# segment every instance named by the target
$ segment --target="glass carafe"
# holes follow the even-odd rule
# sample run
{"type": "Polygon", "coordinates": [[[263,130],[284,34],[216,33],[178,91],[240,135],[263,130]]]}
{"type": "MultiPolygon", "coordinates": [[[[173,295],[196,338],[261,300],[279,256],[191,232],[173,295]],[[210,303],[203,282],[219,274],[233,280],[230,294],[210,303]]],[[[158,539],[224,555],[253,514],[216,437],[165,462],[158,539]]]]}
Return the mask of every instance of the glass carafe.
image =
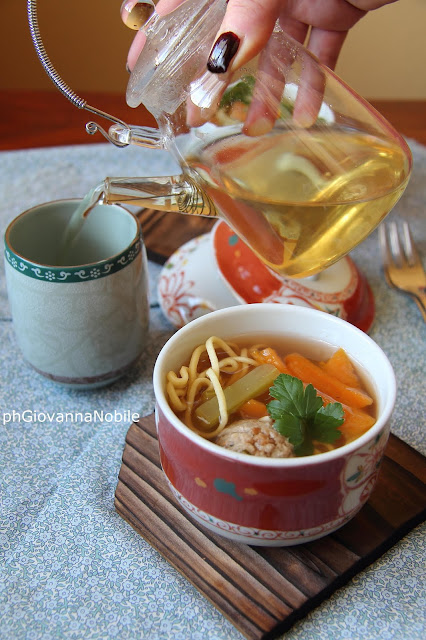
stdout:
{"type": "MultiPolygon", "coordinates": [[[[102,188],[104,203],[118,202],[223,218],[268,267],[282,275],[302,278],[316,273],[336,262],[370,234],[400,198],[408,182],[412,161],[407,143],[381,115],[301,45],[285,34],[278,23],[265,49],[245,66],[231,72],[211,73],[205,65],[226,8],[226,0],[187,0],[170,14],[162,17],[154,12],[145,25],[146,43],[131,75],[127,92],[127,103],[134,108],[142,103],[156,118],[158,129],[115,124],[109,129],[109,138],[121,145],[131,144],[168,149],[180,164],[183,174],[167,178],[107,178],[102,188]]],[[[141,174],[146,171],[141,160],[141,174]]]]}

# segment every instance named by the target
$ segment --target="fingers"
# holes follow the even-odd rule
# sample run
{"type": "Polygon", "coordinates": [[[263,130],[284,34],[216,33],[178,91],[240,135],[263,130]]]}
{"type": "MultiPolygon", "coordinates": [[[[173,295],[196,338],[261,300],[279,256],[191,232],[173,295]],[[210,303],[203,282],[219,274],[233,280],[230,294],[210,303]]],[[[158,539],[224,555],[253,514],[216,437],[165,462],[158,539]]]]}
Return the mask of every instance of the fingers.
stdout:
{"type": "Polygon", "coordinates": [[[206,71],[201,77],[193,81],[190,86],[190,94],[186,102],[186,124],[190,127],[199,127],[206,123],[216,113],[222,97],[227,87],[229,80],[229,74],[213,74],[206,71]]]}
{"type": "Polygon", "coordinates": [[[325,30],[317,28],[313,28],[310,33],[308,45],[309,50],[315,55],[327,66],[332,69],[336,67],[337,60],[347,35],[347,31],[335,31],[325,30]]]}
{"type": "Polygon", "coordinates": [[[308,54],[304,56],[303,64],[293,111],[293,122],[300,127],[305,128],[312,126],[316,122],[322,105],[326,80],[322,66],[318,66],[315,59],[308,54]]]}
{"type": "Polygon", "coordinates": [[[391,4],[397,0],[347,0],[350,4],[361,10],[366,11],[373,10],[381,7],[387,4],[391,4]]]}
{"type": "Polygon", "coordinates": [[[280,107],[285,85],[285,75],[286,65],[283,59],[287,56],[278,37],[277,39],[274,33],[260,55],[255,85],[252,98],[242,132],[249,136],[257,136],[266,134],[273,128],[276,120],[280,115],[280,107]]]}
{"type": "Polygon", "coordinates": [[[181,4],[185,0],[160,0],[156,6],[152,0],[124,0],[121,6],[120,14],[123,22],[128,27],[134,30],[138,31],[129,49],[127,60],[127,67],[131,72],[134,67],[146,41],[145,34],[140,30],[153,12],[154,10],[160,15],[165,15],[181,4]]]}
{"type": "Polygon", "coordinates": [[[273,30],[275,23],[283,4],[283,0],[270,0],[266,3],[262,0],[229,0],[225,16],[221,25],[209,59],[210,69],[217,73],[221,73],[241,67],[258,54],[266,44],[273,30]],[[232,34],[232,38],[228,35],[227,40],[233,40],[230,44],[225,43],[226,50],[224,58],[224,64],[216,65],[218,48],[223,47],[223,34],[232,34]],[[232,55],[228,52],[232,51],[232,55]]]}
{"type": "MultiPolygon", "coordinates": [[[[246,135],[255,136],[263,135],[273,128],[277,119],[290,117],[292,103],[294,99],[292,121],[295,126],[306,128],[314,125],[317,119],[322,105],[326,81],[323,67],[319,65],[314,57],[304,49],[296,47],[295,43],[290,40],[288,47],[278,34],[274,33],[260,55],[252,99],[244,125],[243,131],[246,135]],[[294,67],[300,64],[300,70],[297,74],[297,90],[294,94],[295,81],[294,74],[294,67]],[[284,92],[286,81],[291,83],[289,95],[285,97],[284,92]]],[[[302,36],[302,30],[290,29],[295,36],[302,36]]]]}
{"type": "Polygon", "coordinates": [[[142,31],[138,31],[129,49],[128,54],[127,61],[127,65],[130,71],[132,71],[138,59],[141,52],[146,41],[146,34],[142,31]]]}
{"type": "Polygon", "coordinates": [[[169,13],[185,1],[183,0],[159,0],[155,8],[157,13],[162,16],[169,13]]]}
{"type": "MultiPolygon", "coordinates": [[[[315,123],[322,105],[326,81],[324,69],[307,53],[304,57],[298,91],[294,107],[293,118],[295,123],[302,127],[309,127],[315,123]]],[[[312,28],[307,45],[310,52],[329,68],[334,69],[348,31],[333,31],[316,28],[312,28]]]]}
{"type": "Polygon", "coordinates": [[[284,9],[279,17],[279,24],[283,31],[290,36],[300,43],[304,42],[309,28],[308,24],[298,19],[294,18],[286,12],[285,7],[284,9]]]}

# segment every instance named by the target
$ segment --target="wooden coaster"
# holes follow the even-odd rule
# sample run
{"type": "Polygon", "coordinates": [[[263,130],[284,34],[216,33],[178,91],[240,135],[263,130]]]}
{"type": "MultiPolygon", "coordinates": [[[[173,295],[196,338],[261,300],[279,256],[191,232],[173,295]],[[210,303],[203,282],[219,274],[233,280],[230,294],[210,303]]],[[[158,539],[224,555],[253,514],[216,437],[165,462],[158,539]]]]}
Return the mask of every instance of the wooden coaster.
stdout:
{"type": "Polygon", "coordinates": [[[369,500],[356,517],[335,533],[314,542],[292,547],[252,547],[225,539],[210,532],[194,522],[181,508],[172,495],[160,465],[154,414],[131,425],[127,435],[115,498],[115,505],[119,514],[130,524],[233,623],[239,631],[251,640],[271,638],[289,628],[365,567],[374,561],[409,531],[425,519],[426,458],[391,434],[382,465],[378,482],[369,500]]]}
{"type": "Polygon", "coordinates": [[[164,264],[169,257],[184,244],[190,240],[205,233],[209,233],[218,219],[192,215],[186,215],[173,212],[162,211],[153,209],[142,209],[136,214],[140,222],[141,227],[148,258],[151,260],[160,264],[164,264]]]}

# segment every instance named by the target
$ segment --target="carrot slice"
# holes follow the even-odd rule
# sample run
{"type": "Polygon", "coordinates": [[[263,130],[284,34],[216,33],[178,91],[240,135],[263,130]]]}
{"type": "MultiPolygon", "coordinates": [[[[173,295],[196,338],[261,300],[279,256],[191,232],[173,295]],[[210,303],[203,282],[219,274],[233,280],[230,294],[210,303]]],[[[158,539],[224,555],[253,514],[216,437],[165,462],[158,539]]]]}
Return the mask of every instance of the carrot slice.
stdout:
{"type": "Polygon", "coordinates": [[[269,415],[268,414],[266,404],[260,401],[253,398],[249,400],[242,405],[239,410],[241,417],[246,418],[261,418],[269,415]]]}
{"type": "MultiPolygon", "coordinates": [[[[376,420],[372,415],[361,409],[356,409],[345,404],[343,404],[344,418],[344,422],[339,428],[345,441],[339,445],[349,442],[360,436],[373,426],[376,420]]],[[[317,390],[317,394],[322,398],[324,406],[330,403],[335,403],[336,399],[328,395],[317,390]]]]}
{"type": "Polygon", "coordinates": [[[263,349],[254,349],[250,354],[257,363],[262,364],[271,364],[277,368],[281,373],[289,373],[288,369],[285,365],[283,360],[273,348],[268,347],[263,349]]]}
{"type": "Polygon", "coordinates": [[[348,407],[344,407],[344,422],[339,428],[344,436],[346,437],[346,441],[350,441],[360,436],[373,426],[375,422],[375,418],[366,412],[361,410],[352,409],[348,407]]]}
{"type": "Polygon", "coordinates": [[[372,398],[365,392],[360,389],[356,389],[345,385],[339,380],[325,371],[319,366],[315,364],[300,354],[294,353],[288,355],[285,359],[285,364],[289,369],[291,374],[300,379],[307,384],[310,383],[319,391],[331,396],[337,401],[355,408],[362,408],[369,405],[373,402],[372,398]]]}
{"type": "Polygon", "coordinates": [[[360,388],[361,386],[360,380],[351,362],[344,349],[340,348],[325,362],[319,364],[322,369],[336,378],[347,386],[355,388],[360,388]]]}

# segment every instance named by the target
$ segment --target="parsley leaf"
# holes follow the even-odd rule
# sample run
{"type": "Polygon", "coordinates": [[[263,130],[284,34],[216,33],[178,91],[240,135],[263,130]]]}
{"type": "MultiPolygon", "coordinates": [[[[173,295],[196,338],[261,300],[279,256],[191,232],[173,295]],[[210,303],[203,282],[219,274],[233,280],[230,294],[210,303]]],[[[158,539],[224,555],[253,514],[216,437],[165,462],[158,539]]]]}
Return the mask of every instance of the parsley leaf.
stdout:
{"type": "Polygon", "coordinates": [[[246,75],[239,80],[234,84],[230,85],[225,91],[220,103],[219,108],[225,108],[230,106],[237,101],[248,105],[250,104],[255,83],[255,78],[251,75],[246,75]]]}
{"type": "Polygon", "coordinates": [[[314,387],[309,383],[305,389],[302,381],[288,374],[279,374],[269,391],[274,400],[267,404],[268,413],[274,421],[274,426],[277,431],[287,438],[294,447],[294,451],[297,456],[311,455],[314,450],[314,441],[332,443],[340,437],[341,433],[338,428],[343,422],[343,406],[339,403],[330,403],[323,407],[323,399],[318,396],[314,387]]]}

